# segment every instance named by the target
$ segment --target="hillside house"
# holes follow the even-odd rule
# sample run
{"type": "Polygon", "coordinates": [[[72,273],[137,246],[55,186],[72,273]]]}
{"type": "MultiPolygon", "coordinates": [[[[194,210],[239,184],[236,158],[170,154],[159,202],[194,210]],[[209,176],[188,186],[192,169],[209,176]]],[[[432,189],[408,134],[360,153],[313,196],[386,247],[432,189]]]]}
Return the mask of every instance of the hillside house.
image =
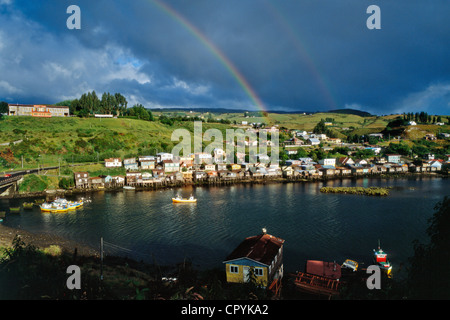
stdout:
{"type": "Polygon", "coordinates": [[[104,160],[105,166],[105,167],[110,168],[118,167],[122,167],[122,162],[121,158],[109,158],[104,160]]]}
{"type": "Polygon", "coordinates": [[[392,163],[400,163],[401,159],[401,155],[397,154],[388,154],[386,155],[387,159],[387,162],[392,163]]]}
{"type": "Polygon", "coordinates": [[[180,171],[179,163],[172,160],[164,160],[162,161],[163,165],[163,168],[165,173],[177,172],[180,171]]]}
{"type": "Polygon", "coordinates": [[[155,168],[156,160],[157,159],[153,156],[140,156],[138,160],[140,165],[140,168],[144,170],[151,170],[155,168]]]}
{"type": "Polygon", "coordinates": [[[173,160],[173,154],[164,152],[159,152],[161,153],[157,153],[156,157],[156,161],[157,163],[161,163],[165,160],[173,160]]]}
{"type": "Polygon", "coordinates": [[[138,165],[138,161],[137,163],[136,158],[128,158],[123,160],[123,164],[126,170],[129,171],[134,170],[138,170],[139,166],[138,165]]]}

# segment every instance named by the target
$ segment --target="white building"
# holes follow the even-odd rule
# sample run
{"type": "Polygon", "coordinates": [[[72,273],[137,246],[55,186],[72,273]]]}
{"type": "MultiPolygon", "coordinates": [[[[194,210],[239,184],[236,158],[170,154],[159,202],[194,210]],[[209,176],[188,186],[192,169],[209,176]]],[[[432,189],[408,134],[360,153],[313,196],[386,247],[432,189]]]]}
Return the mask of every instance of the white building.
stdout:
{"type": "Polygon", "coordinates": [[[318,163],[322,165],[329,166],[335,166],[336,164],[336,159],[334,158],[327,158],[325,159],[319,160],[318,163]]]}
{"type": "Polygon", "coordinates": [[[194,154],[194,163],[196,164],[200,164],[204,163],[207,164],[211,164],[212,162],[212,155],[208,153],[203,152],[199,152],[194,154]]]}
{"type": "Polygon", "coordinates": [[[157,162],[160,163],[165,160],[173,160],[173,154],[169,153],[161,152],[162,153],[157,153],[157,162]]]}
{"type": "Polygon", "coordinates": [[[214,162],[217,163],[222,163],[226,162],[226,154],[224,150],[220,148],[216,148],[212,151],[214,151],[214,162]]]}
{"type": "Polygon", "coordinates": [[[105,164],[105,167],[111,168],[112,167],[122,167],[122,162],[121,158],[109,158],[104,160],[105,164]]]}

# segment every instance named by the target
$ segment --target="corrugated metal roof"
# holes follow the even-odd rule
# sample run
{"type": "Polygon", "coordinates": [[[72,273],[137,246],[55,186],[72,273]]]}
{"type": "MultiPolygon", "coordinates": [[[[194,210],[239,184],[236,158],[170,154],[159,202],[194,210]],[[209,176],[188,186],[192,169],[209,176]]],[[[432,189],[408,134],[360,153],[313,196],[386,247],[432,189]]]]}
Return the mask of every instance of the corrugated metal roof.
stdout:
{"type": "Polygon", "coordinates": [[[270,265],[282,246],[285,240],[273,236],[268,234],[262,234],[255,236],[249,237],[242,241],[238,247],[227,257],[225,261],[228,261],[243,258],[248,258],[255,261],[262,263],[266,265],[270,265]]]}

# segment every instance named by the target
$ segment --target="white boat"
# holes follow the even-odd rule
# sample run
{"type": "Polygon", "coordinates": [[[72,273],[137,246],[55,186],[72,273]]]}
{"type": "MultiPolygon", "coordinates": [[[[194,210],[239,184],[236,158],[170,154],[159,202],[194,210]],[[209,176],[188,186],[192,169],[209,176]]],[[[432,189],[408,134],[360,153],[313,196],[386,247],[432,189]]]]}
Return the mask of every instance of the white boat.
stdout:
{"type": "Polygon", "coordinates": [[[43,203],[40,207],[41,211],[44,212],[66,212],[70,210],[74,210],[82,206],[83,205],[83,201],[69,201],[65,199],[59,198],[54,201],[50,203],[43,203]]]}
{"type": "Polygon", "coordinates": [[[135,187],[129,186],[124,186],[123,189],[128,190],[135,190],[135,187]]]}

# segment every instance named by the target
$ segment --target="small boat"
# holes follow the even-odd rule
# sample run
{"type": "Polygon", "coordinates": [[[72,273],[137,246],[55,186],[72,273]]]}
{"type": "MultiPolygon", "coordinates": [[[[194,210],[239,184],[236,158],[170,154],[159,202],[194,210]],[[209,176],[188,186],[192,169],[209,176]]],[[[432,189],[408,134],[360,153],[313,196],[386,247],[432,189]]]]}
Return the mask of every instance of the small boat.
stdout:
{"type": "Polygon", "coordinates": [[[357,271],[358,267],[358,263],[355,261],[350,259],[346,259],[342,265],[340,266],[344,269],[348,269],[353,271],[353,272],[357,271]]]}
{"type": "Polygon", "coordinates": [[[176,198],[172,198],[173,203],[195,203],[197,202],[197,198],[196,200],[193,196],[191,196],[188,198],[182,198],[178,196],[176,198]]]}
{"type": "Polygon", "coordinates": [[[124,186],[123,189],[128,190],[135,190],[135,187],[129,186],[124,186]]]}
{"type": "Polygon", "coordinates": [[[34,204],[35,203],[29,202],[24,202],[23,204],[23,208],[25,209],[29,209],[28,210],[33,208],[34,204]]]}
{"type": "Polygon", "coordinates": [[[387,253],[384,252],[381,248],[379,242],[378,246],[378,250],[373,249],[374,253],[373,258],[375,264],[377,265],[384,271],[389,275],[390,274],[392,270],[392,266],[387,258],[387,253]]]}
{"type": "Polygon", "coordinates": [[[65,199],[56,199],[56,200],[50,203],[43,203],[40,207],[42,212],[51,212],[55,213],[62,212],[66,212],[70,210],[74,210],[79,208],[83,205],[83,201],[69,201],[65,199]]]}
{"type": "Polygon", "coordinates": [[[39,205],[44,203],[45,201],[45,199],[35,199],[35,204],[39,205]]]}
{"type": "Polygon", "coordinates": [[[14,213],[20,212],[20,207],[10,207],[10,212],[16,212],[14,213]]]}
{"type": "Polygon", "coordinates": [[[330,262],[314,260],[307,260],[305,272],[299,272],[290,275],[294,277],[294,283],[296,288],[309,294],[320,295],[331,297],[339,294],[340,287],[342,283],[340,280],[341,276],[341,266],[334,262],[330,262]]]}

